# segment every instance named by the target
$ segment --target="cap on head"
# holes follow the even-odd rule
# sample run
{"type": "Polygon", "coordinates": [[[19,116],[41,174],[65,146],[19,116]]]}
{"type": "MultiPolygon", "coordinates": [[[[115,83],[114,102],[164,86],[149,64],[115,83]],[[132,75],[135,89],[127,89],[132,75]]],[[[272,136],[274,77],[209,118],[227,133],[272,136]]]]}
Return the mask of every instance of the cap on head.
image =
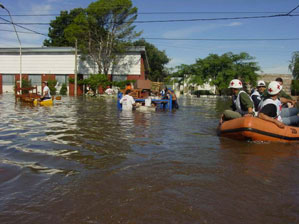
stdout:
{"type": "Polygon", "coordinates": [[[275,81],[283,83],[283,79],[279,77],[278,78],[277,77],[275,81]]]}
{"type": "Polygon", "coordinates": [[[231,81],[228,88],[240,89],[243,88],[242,82],[241,81],[237,79],[235,79],[231,80],[231,81]]]}
{"type": "Polygon", "coordinates": [[[266,87],[266,85],[264,81],[263,80],[259,80],[257,83],[257,87],[266,87]]]}
{"type": "Polygon", "coordinates": [[[282,89],[282,85],[280,85],[280,83],[276,81],[272,81],[272,83],[271,81],[268,87],[268,91],[267,89],[268,94],[273,95],[277,95],[282,89]]]}

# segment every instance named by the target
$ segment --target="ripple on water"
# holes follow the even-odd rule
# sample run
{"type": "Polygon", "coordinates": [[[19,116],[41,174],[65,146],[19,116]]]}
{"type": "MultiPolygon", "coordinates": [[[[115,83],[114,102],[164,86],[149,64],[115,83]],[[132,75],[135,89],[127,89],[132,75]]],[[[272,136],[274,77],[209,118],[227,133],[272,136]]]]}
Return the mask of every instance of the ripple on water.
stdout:
{"type": "Polygon", "coordinates": [[[33,107],[14,103],[14,96],[0,95],[0,223],[34,223],[38,220],[43,223],[225,223],[266,223],[295,223],[299,218],[298,214],[299,200],[298,187],[299,159],[298,144],[256,143],[239,142],[216,137],[216,130],[219,114],[226,106],[225,99],[191,98],[180,99],[180,109],[169,113],[161,111],[152,113],[135,111],[130,113],[117,112],[115,99],[79,98],[64,97],[52,107],[33,107]]]}

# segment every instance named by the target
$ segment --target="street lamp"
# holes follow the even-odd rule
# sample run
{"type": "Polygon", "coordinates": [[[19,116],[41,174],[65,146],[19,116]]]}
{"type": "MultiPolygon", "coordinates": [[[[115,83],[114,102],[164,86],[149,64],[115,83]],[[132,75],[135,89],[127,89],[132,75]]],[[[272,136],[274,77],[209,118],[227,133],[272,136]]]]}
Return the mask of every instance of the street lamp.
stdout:
{"type": "Polygon", "coordinates": [[[20,39],[18,34],[14,23],[11,15],[8,9],[4,7],[4,5],[0,3],[0,8],[1,8],[7,11],[10,17],[12,25],[13,25],[14,29],[15,32],[19,43],[20,48],[19,53],[20,51],[20,88],[22,88],[22,47],[20,39]]]}

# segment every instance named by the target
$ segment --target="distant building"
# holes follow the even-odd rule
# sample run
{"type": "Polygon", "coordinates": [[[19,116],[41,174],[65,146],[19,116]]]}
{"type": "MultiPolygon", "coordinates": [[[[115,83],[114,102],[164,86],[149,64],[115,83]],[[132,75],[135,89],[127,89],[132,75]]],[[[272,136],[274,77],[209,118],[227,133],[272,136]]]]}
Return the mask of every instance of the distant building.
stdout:
{"type": "Polygon", "coordinates": [[[288,74],[259,74],[258,80],[263,80],[267,83],[270,83],[271,81],[275,81],[275,79],[279,77],[283,79],[283,89],[287,94],[291,94],[291,89],[292,77],[293,79],[292,75],[288,74]]]}
{"type": "MultiPolygon", "coordinates": [[[[49,47],[27,48],[22,48],[22,76],[24,79],[31,80],[32,85],[37,86],[39,91],[41,91],[41,81],[52,80],[56,79],[60,86],[64,83],[68,84],[69,77],[74,77],[75,71],[75,49],[71,47],[49,47]]],[[[148,65],[145,48],[141,46],[139,47],[131,47],[122,55],[118,56],[119,60],[116,65],[111,66],[108,76],[111,81],[134,80],[142,79],[143,80],[147,79],[146,71],[148,67],[148,65]]],[[[19,48],[0,48],[0,93],[13,92],[16,81],[20,80],[19,76],[20,70],[20,61],[19,48]]],[[[77,69],[79,74],[85,76],[98,73],[98,68],[95,62],[88,60],[82,61],[79,54],[77,69]]]]}
{"type": "Polygon", "coordinates": [[[205,83],[201,85],[195,84],[191,82],[191,76],[189,75],[185,75],[184,79],[181,77],[173,77],[170,82],[171,82],[172,86],[173,89],[178,90],[181,92],[183,92],[184,95],[191,95],[191,93],[197,90],[203,90],[208,91],[212,94],[215,94],[216,92],[216,87],[207,83],[205,83]]]}
{"type": "MultiPolygon", "coordinates": [[[[191,76],[189,75],[185,75],[184,79],[181,77],[175,77],[171,79],[171,85],[172,85],[174,89],[179,90],[185,94],[183,95],[189,95],[194,91],[199,90],[203,90],[208,91],[213,94],[216,94],[216,87],[207,83],[202,84],[204,85],[199,85],[191,83],[191,76]]],[[[274,80],[278,77],[282,78],[284,82],[283,88],[286,93],[291,94],[291,88],[292,76],[287,74],[259,74],[258,79],[259,80],[263,80],[267,83],[269,83],[274,80]]],[[[247,91],[248,89],[249,93],[252,87],[249,84],[247,91]]]]}

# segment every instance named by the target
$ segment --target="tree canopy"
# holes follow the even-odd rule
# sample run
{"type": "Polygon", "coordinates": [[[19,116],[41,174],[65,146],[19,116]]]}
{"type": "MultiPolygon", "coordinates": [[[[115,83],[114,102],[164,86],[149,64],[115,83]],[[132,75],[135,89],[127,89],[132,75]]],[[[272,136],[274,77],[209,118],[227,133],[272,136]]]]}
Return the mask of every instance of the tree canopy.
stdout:
{"type": "Polygon", "coordinates": [[[290,62],[289,69],[292,73],[293,78],[297,80],[299,79],[299,51],[295,51],[297,52],[293,52],[292,58],[290,62]]]}
{"type": "Polygon", "coordinates": [[[203,59],[197,59],[195,64],[187,65],[183,64],[183,65],[177,67],[178,71],[173,75],[183,77],[186,75],[190,75],[191,77],[190,82],[196,84],[202,85],[202,84],[207,82],[211,84],[211,85],[215,85],[219,93],[223,90],[227,88],[230,81],[235,78],[241,79],[245,83],[255,85],[257,77],[256,72],[260,70],[260,69],[256,62],[253,61],[254,58],[247,53],[243,52],[239,54],[234,54],[230,52],[220,55],[215,54],[211,54],[207,57],[203,59]]]}
{"type": "Polygon", "coordinates": [[[68,41],[65,36],[65,31],[64,31],[68,26],[74,22],[74,20],[79,14],[84,12],[84,9],[80,8],[77,8],[70,10],[70,12],[66,11],[62,11],[60,12],[60,16],[57,16],[56,19],[51,21],[49,31],[48,33],[49,39],[44,40],[43,45],[46,46],[53,46],[58,47],[73,46],[75,45],[73,41],[68,41]]]}
{"type": "Polygon", "coordinates": [[[100,72],[107,75],[110,68],[113,63],[116,63],[117,55],[124,52],[132,39],[140,35],[141,34],[134,31],[135,27],[132,25],[137,17],[137,8],[133,6],[131,0],[99,0],[91,3],[85,10],[75,17],[74,21],[64,30],[66,39],[70,42],[74,43],[77,38],[78,46],[82,53],[91,57],[96,63],[100,72]]]}
{"type": "Polygon", "coordinates": [[[147,42],[143,39],[136,41],[132,44],[135,46],[145,46],[148,59],[148,61],[150,69],[148,72],[148,78],[152,81],[163,81],[166,76],[167,76],[167,72],[165,70],[165,66],[170,60],[167,56],[165,52],[166,51],[161,51],[158,49],[152,44],[147,42]]]}
{"type": "Polygon", "coordinates": [[[60,15],[55,20],[51,21],[48,36],[50,37],[44,41],[44,46],[75,46],[75,42],[77,41],[79,50],[84,57],[82,58],[90,58],[97,64],[99,72],[107,75],[112,64],[117,62],[117,56],[125,52],[127,46],[129,46],[132,41],[132,39],[137,37],[141,34],[134,31],[135,27],[133,23],[137,17],[137,8],[133,6],[131,0],[98,0],[91,3],[86,9],[76,8],[70,11],[61,11],[60,15]]]}

